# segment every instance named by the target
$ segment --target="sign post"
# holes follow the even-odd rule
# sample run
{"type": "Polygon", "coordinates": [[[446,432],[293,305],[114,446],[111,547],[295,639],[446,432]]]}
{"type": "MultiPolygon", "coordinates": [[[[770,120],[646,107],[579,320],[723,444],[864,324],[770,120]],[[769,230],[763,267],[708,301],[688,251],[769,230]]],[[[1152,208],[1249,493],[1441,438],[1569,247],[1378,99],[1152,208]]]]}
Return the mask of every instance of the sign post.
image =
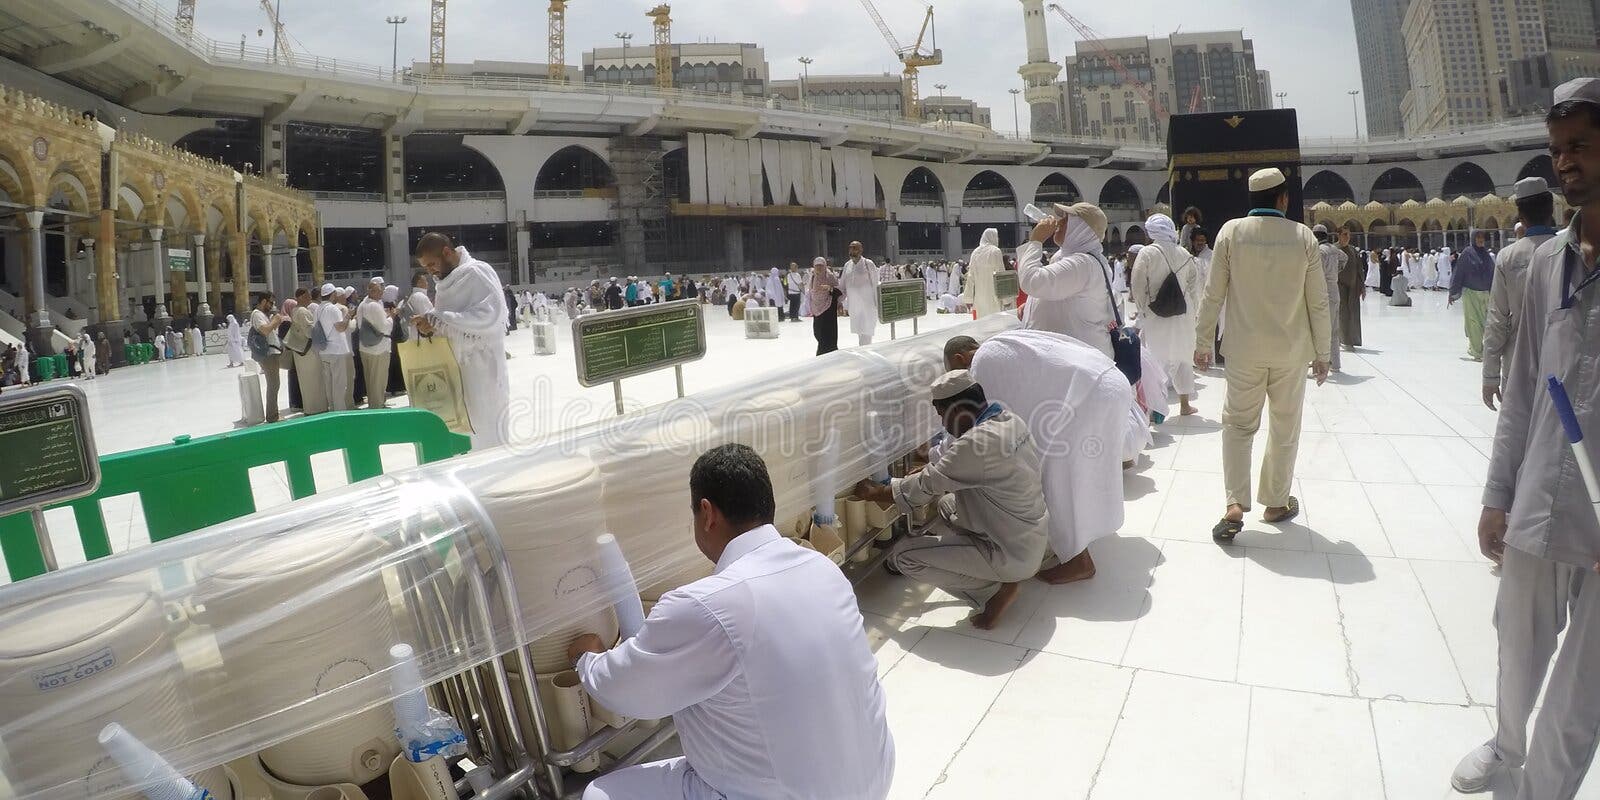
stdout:
{"type": "Polygon", "coordinates": [[[684,397],[682,365],[703,358],[707,351],[703,310],[697,299],[585,315],[572,321],[578,382],[586,388],[612,382],[617,413],[624,414],[620,380],[670,367],[674,367],[678,397],[684,397]]]}
{"type": "Polygon", "coordinates": [[[0,398],[0,451],[7,455],[0,463],[0,518],[23,509],[29,511],[45,570],[54,572],[59,567],[43,514],[44,506],[90,496],[100,485],[98,456],[88,416],[86,395],[77,385],[67,385],[11,392],[0,398]]]}
{"type": "Polygon", "coordinates": [[[173,249],[166,250],[169,271],[187,273],[191,271],[193,258],[192,251],[184,249],[173,249]]]}
{"type": "Polygon", "coordinates": [[[891,339],[895,339],[895,322],[910,320],[913,325],[913,333],[917,333],[918,320],[926,314],[927,306],[924,281],[916,279],[883,282],[878,285],[880,324],[889,324],[891,328],[891,339]]]}
{"type": "Polygon", "coordinates": [[[994,291],[1003,308],[1012,309],[1017,308],[1017,298],[1019,294],[1019,277],[1017,272],[1008,270],[995,273],[993,277],[994,291]]]}

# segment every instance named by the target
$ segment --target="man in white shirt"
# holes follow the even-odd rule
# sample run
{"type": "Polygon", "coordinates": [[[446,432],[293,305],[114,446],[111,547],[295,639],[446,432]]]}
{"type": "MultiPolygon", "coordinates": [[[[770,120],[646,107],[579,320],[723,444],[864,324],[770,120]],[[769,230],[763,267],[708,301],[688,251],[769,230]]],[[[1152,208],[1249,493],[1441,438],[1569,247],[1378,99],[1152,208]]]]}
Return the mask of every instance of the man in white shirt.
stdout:
{"type": "Polygon", "coordinates": [[[872,344],[875,331],[878,324],[878,286],[880,281],[878,269],[875,263],[863,255],[863,245],[858,241],[850,243],[848,249],[849,259],[845,264],[840,277],[840,288],[844,291],[843,307],[849,315],[851,331],[857,335],[859,345],[864,346],[872,344]]]}
{"type": "Polygon", "coordinates": [[[463,399],[473,431],[472,438],[474,450],[504,444],[508,422],[509,392],[505,346],[507,311],[500,279],[492,266],[472,257],[464,247],[452,247],[449,238],[439,233],[424,234],[415,251],[420,264],[439,279],[435,287],[434,310],[412,321],[421,335],[443,334],[450,343],[461,373],[463,399]]]}
{"type": "Polygon", "coordinates": [[[570,647],[583,688],[601,705],[618,714],[641,718],[673,717],[685,756],[624,769],[598,778],[584,791],[584,800],[755,798],[766,800],[878,800],[887,796],[894,773],[894,749],[885,714],[885,699],[851,585],[827,558],[784,539],[772,525],[775,503],[767,467],[751,448],[733,443],[706,451],[693,466],[690,481],[696,545],[716,566],[713,575],[663,595],[637,635],[607,652],[597,635],[582,636],[570,647]]]}
{"type": "Polygon", "coordinates": [[[353,363],[349,335],[353,314],[347,305],[346,295],[329,282],[321,287],[322,302],[317,312],[317,324],[324,342],[319,352],[323,375],[323,385],[328,397],[327,407],[335,411],[351,410],[353,406],[353,363]]]}
{"type": "MultiPolygon", "coordinates": [[[[265,338],[265,348],[259,360],[265,383],[265,418],[268,423],[279,421],[278,397],[279,393],[282,344],[278,332],[279,326],[287,318],[275,312],[273,294],[264,291],[258,298],[257,305],[251,314],[249,323],[252,334],[265,338]]],[[[165,345],[158,336],[157,343],[158,352],[165,345]]]]}
{"type": "Polygon", "coordinates": [[[1102,244],[1108,224],[1105,213],[1092,204],[1079,203],[1069,206],[1056,204],[1055,215],[1039,223],[1018,250],[1020,287],[1028,296],[1023,318],[1025,328],[1064,334],[1082,341],[1109,356],[1113,355],[1109,331],[1115,321],[1110,286],[1111,270],[1102,253],[1102,244]],[[1060,249],[1047,264],[1043,257],[1043,243],[1052,238],[1060,249]]]}
{"type": "Polygon", "coordinates": [[[802,295],[805,285],[805,280],[796,263],[791,262],[785,277],[786,298],[789,306],[789,322],[800,322],[800,308],[802,295]]]}
{"type": "Polygon", "coordinates": [[[394,304],[382,301],[385,285],[383,277],[372,277],[367,288],[367,296],[358,307],[358,335],[360,356],[367,396],[367,409],[386,408],[386,391],[392,347],[391,336],[397,313],[394,304]]]}

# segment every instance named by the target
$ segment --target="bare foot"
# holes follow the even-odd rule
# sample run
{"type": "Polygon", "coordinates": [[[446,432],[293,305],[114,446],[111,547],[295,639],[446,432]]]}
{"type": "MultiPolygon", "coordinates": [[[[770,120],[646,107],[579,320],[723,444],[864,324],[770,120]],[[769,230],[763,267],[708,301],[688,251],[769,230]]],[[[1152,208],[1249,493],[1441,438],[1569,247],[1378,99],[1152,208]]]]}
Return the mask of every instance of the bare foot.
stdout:
{"type": "Polygon", "coordinates": [[[981,613],[972,617],[971,622],[976,629],[983,630],[992,630],[998,623],[999,618],[1015,600],[1018,594],[1019,588],[1017,583],[1004,583],[994,596],[987,603],[981,613]]]}
{"type": "Polygon", "coordinates": [[[1052,585],[1061,585],[1091,579],[1096,575],[1096,569],[1090,553],[1086,550],[1070,560],[1040,572],[1037,577],[1041,580],[1052,585]]]}
{"type": "Polygon", "coordinates": [[[1186,416],[1198,414],[1198,410],[1194,407],[1187,404],[1183,404],[1180,409],[1180,416],[1186,416]]]}

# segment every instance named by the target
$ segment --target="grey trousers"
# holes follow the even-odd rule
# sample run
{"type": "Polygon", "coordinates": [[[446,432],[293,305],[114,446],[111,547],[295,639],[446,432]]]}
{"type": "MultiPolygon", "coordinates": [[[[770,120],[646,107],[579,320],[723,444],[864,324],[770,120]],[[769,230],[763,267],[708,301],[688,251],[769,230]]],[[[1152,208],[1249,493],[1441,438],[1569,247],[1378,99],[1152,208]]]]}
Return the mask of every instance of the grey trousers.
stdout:
{"type": "Polygon", "coordinates": [[[1041,537],[1037,550],[1024,557],[1020,553],[1009,554],[987,536],[963,528],[951,522],[949,511],[953,504],[947,494],[941,501],[941,514],[928,525],[926,534],[897,541],[888,560],[894,568],[910,578],[938,587],[980,610],[997,593],[1003,583],[1023,580],[1037,573],[1048,546],[1041,537]]]}
{"type": "Polygon", "coordinates": [[[279,420],[279,400],[282,356],[276,352],[263,357],[260,365],[265,382],[265,421],[270,422],[275,422],[279,420]]]}
{"type": "Polygon", "coordinates": [[[1340,306],[1341,300],[1340,291],[1336,280],[1328,282],[1329,305],[1331,342],[1331,358],[1330,367],[1334,370],[1341,370],[1341,313],[1340,306]]]}
{"type": "Polygon", "coordinates": [[[391,353],[382,353],[374,354],[363,351],[360,354],[366,389],[368,409],[386,408],[386,391],[391,353]]]}
{"type": "Polygon", "coordinates": [[[328,407],[335,411],[351,410],[353,406],[353,360],[348,354],[332,356],[322,356],[321,360],[324,380],[324,388],[328,398],[328,407]]]}
{"type": "Polygon", "coordinates": [[[1600,573],[1552,561],[1506,547],[1494,619],[1499,641],[1498,720],[1495,746],[1509,766],[1525,765],[1516,796],[1522,800],[1572,800],[1580,787],[1592,761],[1600,734],[1600,686],[1593,678],[1600,669],[1600,573]],[[1551,675],[1545,703],[1534,727],[1531,746],[1527,737],[1527,725],[1547,670],[1551,675]],[[1560,653],[1555,653],[1557,638],[1564,628],[1567,634],[1560,653]],[[1555,655],[1553,671],[1549,660],[1555,655]]]}

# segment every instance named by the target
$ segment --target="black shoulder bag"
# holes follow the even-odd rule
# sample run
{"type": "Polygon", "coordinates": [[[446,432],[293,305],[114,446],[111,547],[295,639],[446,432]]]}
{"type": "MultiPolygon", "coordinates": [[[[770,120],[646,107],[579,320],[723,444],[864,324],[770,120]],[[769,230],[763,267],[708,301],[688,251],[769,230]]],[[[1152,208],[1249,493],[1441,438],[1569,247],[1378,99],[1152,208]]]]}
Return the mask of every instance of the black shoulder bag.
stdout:
{"type": "Polygon", "coordinates": [[[1109,277],[1110,265],[1101,254],[1091,253],[1102,267],[1102,275],[1115,320],[1115,326],[1109,331],[1112,347],[1113,358],[1118,368],[1128,379],[1131,384],[1136,384],[1142,379],[1142,365],[1141,342],[1138,331],[1123,324],[1118,304],[1109,277]]]}

